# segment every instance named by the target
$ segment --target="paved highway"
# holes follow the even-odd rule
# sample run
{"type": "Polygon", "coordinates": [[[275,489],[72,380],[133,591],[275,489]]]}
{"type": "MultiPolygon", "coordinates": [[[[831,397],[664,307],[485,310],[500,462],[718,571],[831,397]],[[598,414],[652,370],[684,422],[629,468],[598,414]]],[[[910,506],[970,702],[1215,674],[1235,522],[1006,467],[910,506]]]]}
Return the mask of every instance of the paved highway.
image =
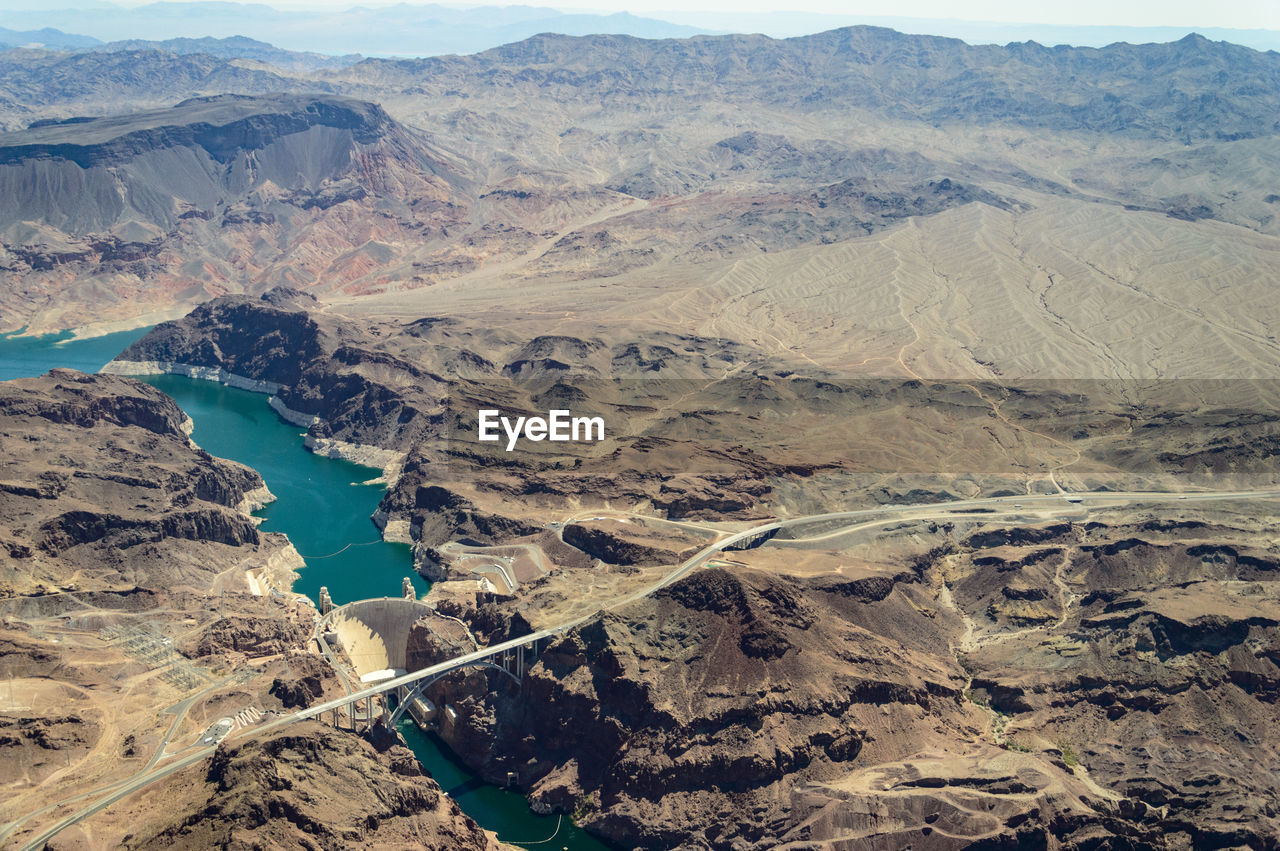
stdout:
{"type": "MultiPolygon", "coordinates": [[[[417,681],[471,665],[538,640],[560,635],[608,610],[624,606],[677,582],[717,553],[754,536],[773,531],[835,521],[865,521],[871,518],[882,518],[887,522],[902,519],[948,519],[969,509],[1011,507],[1019,504],[1025,512],[1033,507],[1066,509],[1076,505],[1123,505],[1158,503],[1280,499],[1280,488],[1274,489],[1213,492],[1067,492],[1045,495],[1024,495],[984,498],[915,505],[896,505],[774,520],[726,536],[700,550],[654,584],[615,601],[596,612],[443,662],[286,716],[252,730],[240,740],[256,738],[287,725],[314,718],[345,705],[402,686],[411,687],[417,681]]],[[[133,779],[106,787],[107,796],[76,813],[68,816],[25,845],[24,849],[38,850],[55,834],[128,795],[208,756],[214,748],[208,747],[158,769],[136,775],[133,779]]],[[[809,539],[818,540],[844,533],[848,529],[838,529],[809,539]]]]}
{"type": "Polygon", "coordinates": [[[1092,492],[996,497],[916,505],[896,505],[770,521],[726,536],[700,550],[652,585],[621,598],[590,614],[514,639],[473,652],[300,711],[259,729],[264,731],[320,715],[353,702],[402,686],[411,686],[419,680],[460,669],[532,642],[557,635],[592,619],[602,612],[624,606],[679,581],[714,555],[750,538],[787,528],[834,521],[857,521],[879,516],[889,521],[896,519],[944,519],[969,509],[1021,505],[1025,511],[1029,506],[1066,508],[1087,503],[1116,504],[1187,501],[1209,501],[1280,498],[1280,488],[1260,491],[1206,492],[1196,493],[1156,492],[1092,492]]]}
{"type": "Polygon", "coordinates": [[[63,819],[23,846],[24,851],[39,851],[56,834],[94,814],[102,809],[131,794],[186,767],[204,760],[214,752],[214,747],[210,746],[152,771],[139,775],[117,786],[104,797],[97,800],[89,806],[63,819]]]}
{"type": "MultiPolygon", "coordinates": [[[[151,757],[141,771],[133,777],[141,777],[151,770],[157,762],[168,755],[165,750],[177,731],[190,708],[196,701],[210,692],[225,686],[233,681],[235,677],[228,677],[211,684],[181,701],[167,708],[164,712],[173,714],[175,718],[151,757]]],[[[10,835],[28,821],[83,799],[108,792],[130,782],[131,779],[122,780],[55,802],[8,823],[0,831],[0,843],[4,842],[10,835]]],[[[48,833],[43,838],[24,847],[29,848],[38,848],[54,833],[48,833]]],[[[200,756],[205,756],[212,752],[212,748],[205,748],[200,750],[200,756]]],[[[76,819],[56,829],[60,830],[81,819],[76,819]]]]}

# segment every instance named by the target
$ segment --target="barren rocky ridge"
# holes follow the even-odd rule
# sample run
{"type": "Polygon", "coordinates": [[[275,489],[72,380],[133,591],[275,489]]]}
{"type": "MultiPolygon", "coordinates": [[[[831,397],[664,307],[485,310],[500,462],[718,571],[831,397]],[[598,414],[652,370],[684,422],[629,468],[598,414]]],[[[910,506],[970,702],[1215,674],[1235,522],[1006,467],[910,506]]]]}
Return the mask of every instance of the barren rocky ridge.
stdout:
{"type": "MultiPolygon", "coordinates": [[[[386,316],[463,315],[506,325],[549,316],[570,336],[591,337],[624,321],[668,332],[725,338],[847,375],[1074,377],[1264,377],[1277,359],[1269,303],[1257,284],[1274,264],[1275,190],[1273,56],[1192,36],[1174,44],[1078,49],[1019,45],[981,47],[867,27],[787,40],[739,36],[656,41],[615,37],[540,37],[471,57],[366,61],[345,69],[248,81],[226,60],[142,52],[128,59],[140,71],[132,81],[119,77],[120,55],[6,58],[32,95],[13,93],[12,130],[39,118],[81,115],[95,99],[57,81],[88,80],[115,87],[121,106],[156,109],[191,95],[289,90],[332,93],[284,104],[271,96],[237,108],[294,118],[339,93],[381,106],[392,120],[378,143],[325,142],[324,155],[310,151],[319,128],[274,140],[272,162],[293,164],[248,198],[192,199],[192,207],[75,237],[41,213],[8,237],[8,267],[23,284],[6,304],[8,327],[46,328],[128,318],[150,309],[171,317],[212,294],[263,291],[278,283],[310,289],[349,312],[386,316]],[[182,69],[196,61],[222,69],[197,80],[182,69]]],[[[235,171],[248,173],[253,145],[239,140],[235,171]]],[[[167,162],[185,149],[162,145],[151,157],[167,162]]]]}
{"type": "MultiPolygon", "coordinates": [[[[583,617],[544,649],[519,687],[494,671],[455,675],[432,686],[443,739],[489,780],[507,782],[622,847],[1273,847],[1276,825],[1277,552],[1272,498],[1247,494],[1276,483],[1278,320],[1269,285],[1277,258],[1276,56],[1192,37],[1173,44],[1086,49],[987,46],[853,27],[795,40],[735,36],[663,41],[542,36],[474,56],[269,69],[200,55],[0,53],[0,166],[4,328],[163,321],[111,364],[110,373],[184,373],[263,390],[315,451],[383,466],[388,488],[373,519],[388,539],[410,542],[438,612],[415,625],[408,649],[421,661],[583,617]],[[532,415],[560,406],[606,419],[604,442],[505,449],[474,440],[479,407],[532,415]],[[762,521],[856,508],[885,513],[784,529],[645,597],[638,594],[715,537],[762,521]],[[88,118],[109,90],[125,114],[88,118]],[[998,495],[1005,501],[954,510],[945,503],[998,495]],[[1240,490],[1222,503],[1176,498],[1240,490]],[[1162,491],[1158,501],[1097,494],[1162,491]]],[[[72,611],[58,638],[93,644],[95,666],[132,665],[88,633],[151,611],[195,668],[255,657],[253,678],[196,704],[202,722],[250,700],[269,708],[305,705],[339,688],[307,643],[309,609],[254,590],[288,583],[289,547],[245,516],[261,479],[190,447],[173,402],[128,378],[56,372],[0,391],[1,449],[25,462],[4,475],[8,643],[26,678],[53,667],[71,691],[122,688],[64,658],[39,630],[72,611]],[[87,444],[82,476],[68,473],[77,443],[87,444]]],[[[124,808],[138,814],[133,843],[351,841],[362,825],[334,817],[328,783],[376,784],[351,812],[394,845],[426,825],[437,842],[488,842],[395,749],[381,756],[344,734],[307,727],[235,747],[103,818],[119,841],[124,808]]],[[[25,758],[51,742],[106,777],[104,755],[156,746],[163,731],[92,711],[92,702],[54,715],[6,714],[6,742],[25,758]]],[[[56,774],[53,760],[29,759],[23,778],[35,785],[56,774]]]]}
{"type": "MultiPolygon", "coordinates": [[[[624,845],[732,847],[842,838],[858,847],[944,831],[956,841],[1056,842],[1075,848],[1106,838],[1159,848],[1257,842],[1271,830],[1257,760],[1271,712],[1274,554],[1266,512],[1218,515],[1179,510],[1168,520],[1135,509],[1083,510],[1062,499],[1066,517],[1015,528],[976,513],[843,538],[826,528],[777,537],[729,566],[705,569],[650,598],[598,616],[546,650],[519,690],[499,675],[464,675],[432,687],[432,699],[458,711],[441,733],[494,782],[513,770],[541,806],[576,810],[594,830],[624,845]],[[1193,717],[1203,735],[1185,736],[1193,717]]],[[[541,519],[576,512],[724,521],[887,501],[942,501],[964,494],[1046,493],[1058,485],[1117,489],[1269,482],[1272,415],[1224,403],[1260,402],[1266,383],[1172,382],[1167,394],[1142,395],[1137,383],[1067,382],[987,387],[969,382],[832,382],[764,371],[767,354],[686,338],[634,361],[618,356],[646,346],[557,335],[530,340],[440,317],[366,327],[317,312],[307,296],[276,290],[263,299],[226,298],[157,328],[122,356],[113,369],[162,369],[172,362],[273,382],[287,408],[316,418],[309,440],[375,445],[403,454],[377,520],[413,540],[420,569],[446,586],[467,573],[455,541],[497,553],[535,546],[550,560],[550,573],[483,605],[453,595],[438,603],[492,642],[564,610],[584,587],[623,588],[649,564],[675,564],[694,541],[655,548],[652,529],[593,517],[548,534],[541,519]],[[486,399],[532,412],[551,399],[570,399],[579,410],[641,408],[603,447],[484,453],[472,439],[473,404],[486,399]],[[900,456],[877,493],[854,483],[871,468],[867,456],[841,460],[830,438],[802,457],[783,422],[827,435],[822,419],[862,416],[861,445],[914,428],[987,457],[986,475],[941,473],[936,449],[922,450],[913,491],[900,456]],[[694,415],[695,432],[663,438],[630,429],[657,411],[663,424],[694,415]],[[717,380],[708,355],[760,363],[751,381],[717,380]],[[652,361],[656,376],[630,385],[625,377],[652,361]],[[749,423],[764,403],[775,424],[749,423]],[[808,400],[791,419],[783,400],[808,400]],[[1007,430],[982,450],[998,422],[1007,430]]],[[[442,659],[457,648],[414,651],[442,659]]]]}
{"type": "MultiPolygon", "coordinates": [[[[43,377],[0,383],[0,449],[3,453],[0,630],[7,683],[0,723],[6,793],[0,803],[5,823],[70,799],[121,782],[167,758],[199,754],[207,725],[252,707],[260,714],[308,704],[338,687],[332,669],[307,647],[311,607],[262,589],[288,588],[301,561],[283,534],[260,532],[247,509],[270,497],[256,472],[211,456],[189,442],[186,416],[165,394],[132,379],[55,370],[43,377]]],[[[340,847],[367,840],[388,847],[413,840],[444,847],[498,848],[498,844],[459,811],[403,747],[380,754],[364,741],[313,724],[261,742],[228,746],[208,762],[199,762],[81,828],[63,831],[54,844],[106,843],[117,847],[252,846],[262,842],[340,847]]],[[[29,841],[34,833],[20,831],[7,841],[29,841]]]]}

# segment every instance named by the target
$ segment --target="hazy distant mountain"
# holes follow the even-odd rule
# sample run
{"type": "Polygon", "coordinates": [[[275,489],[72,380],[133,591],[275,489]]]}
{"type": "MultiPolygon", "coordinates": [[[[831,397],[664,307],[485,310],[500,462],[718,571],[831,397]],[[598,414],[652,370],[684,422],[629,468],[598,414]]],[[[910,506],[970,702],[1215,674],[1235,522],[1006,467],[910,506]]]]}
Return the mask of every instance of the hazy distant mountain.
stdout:
{"type": "Polygon", "coordinates": [[[0,27],[0,45],[7,45],[12,47],[33,46],[57,49],[77,49],[91,47],[102,44],[100,40],[88,36],[71,34],[47,27],[40,29],[20,31],[0,27]]]}
{"type": "MultiPolygon", "coordinates": [[[[853,25],[881,26],[902,32],[958,38],[975,45],[1034,41],[1041,44],[1099,47],[1117,43],[1144,44],[1176,41],[1193,30],[1188,27],[1069,26],[1045,24],[794,12],[747,13],[672,9],[655,18],[626,14],[567,14],[548,8],[516,5],[459,8],[433,4],[302,11],[254,3],[217,2],[160,2],[129,9],[97,0],[73,0],[72,8],[0,10],[0,23],[25,30],[0,30],[0,45],[22,46],[36,44],[59,49],[88,48],[106,41],[132,47],[153,43],[182,54],[200,50],[218,55],[261,59],[285,67],[313,67],[279,55],[273,59],[237,52],[247,46],[207,44],[207,39],[224,40],[242,36],[292,51],[349,54],[422,56],[473,53],[545,32],[569,35],[624,34],[646,38],[686,37],[696,34],[758,33],[777,38],[791,38],[853,25]],[[92,33],[93,37],[66,34],[71,31],[92,33]]],[[[1194,31],[1214,41],[1225,41],[1259,50],[1280,50],[1280,30],[1194,27],[1194,31]]]]}
{"type": "Polygon", "coordinates": [[[499,80],[521,90],[544,86],[559,100],[615,103],[664,96],[711,104],[763,104],[810,113],[855,109],[891,119],[943,124],[1005,123],[1056,130],[1142,135],[1182,141],[1255,137],[1280,132],[1280,56],[1190,35],[1174,43],[1097,49],[1038,45],[972,46],[955,39],[910,35],[882,28],[852,27],[783,40],[745,34],[649,42],[624,36],[595,36],[584,39],[547,34],[471,56],[394,60],[370,59],[343,72],[352,82],[376,78],[380,84],[417,85],[419,93],[474,92],[499,80]]]}
{"type": "MultiPolygon", "coordinates": [[[[214,55],[257,59],[290,68],[322,67],[316,62],[263,50],[267,45],[292,51],[341,55],[344,60],[351,54],[419,56],[474,53],[542,33],[571,35],[622,34],[645,38],[676,38],[702,34],[750,33],[788,39],[854,25],[880,26],[906,33],[958,38],[976,46],[1034,41],[1040,44],[1098,47],[1119,43],[1142,44],[1177,41],[1193,30],[1187,27],[1068,26],[1047,24],[793,12],[719,12],[673,9],[656,18],[627,14],[574,14],[533,6],[448,7],[437,3],[306,11],[274,8],[264,4],[197,0],[193,2],[159,2],[131,9],[96,0],[74,0],[73,8],[0,10],[0,23],[26,30],[0,30],[0,46],[40,45],[60,49],[87,49],[109,41],[112,48],[156,46],[179,53],[206,52],[214,55]],[[92,32],[92,36],[68,35],[72,32],[92,32]],[[241,39],[262,44],[232,43],[241,39]]],[[[1280,50],[1280,30],[1195,27],[1194,31],[1208,38],[1263,50],[1280,50]]]]}
{"type": "Polygon", "coordinates": [[[160,41],[149,41],[136,39],[100,44],[89,49],[94,51],[109,52],[148,50],[162,50],[181,55],[202,54],[224,58],[247,59],[268,63],[282,69],[300,71],[345,67],[360,61],[365,57],[358,54],[332,56],[308,52],[288,51],[267,43],[240,36],[223,38],[177,38],[160,41]]]}
{"type": "Polygon", "coordinates": [[[905,33],[959,38],[971,44],[1006,44],[1029,41],[1051,46],[1060,44],[1089,47],[1101,47],[1116,43],[1145,44],[1175,41],[1194,31],[1214,41],[1225,41],[1259,50],[1280,50],[1280,31],[1263,29],[1234,29],[1213,27],[1065,25],[883,16],[828,14],[789,11],[762,13],[670,10],[659,13],[664,19],[719,32],[758,33],[777,38],[789,38],[854,25],[866,25],[890,28],[905,33]]]}
{"type": "Polygon", "coordinates": [[[258,94],[295,90],[330,91],[329,85],[320,81],[301,81],[272,70],[242,67],[231,60],[202,54],[182,55],[154,50],[67,53],[42,50],[13,50],[0,52],[0,129],[11,130],[23,128],[36,119],[90,114],[95,115],[167,105],[190,97],[223,93],[258,94]]]}
{"type": "Polygon", "coordinates": [[[0,11],[0,21],[10,26],[50,26],[90,33],[105,41],[194,39],[244,36],[290,50],[340,54],[352,53],[418,56],[476,52],[548,31],[573,35],[617,33],[649,38],[687,37],[705,30],[627,14],[565,14],[551,9],[521,6],[454,8],[435,4],[368,7],[308,12],[275,9],[267,5],[220,2],[162,2],[134,8],[83,4],[85,8],[0,11]]]}
{"type": "MultiPolygon", "coordinates": [[[[0,124],[16,131],[37,120],[166,107],[185,98],[222,93],[327,92],[379,103],[402,124],[423,129],[477,184],[474,193],[444,201],[470,230],[422,229],[413,212],[380,219],[378,190],[349,201],[335,195],[320,243],[345,252],[367,226],[361,251],[284,274],[315,224],[275,196],[253,208],[272,214],[276,254],[238,254],[248,265],[218,272],[231,290],[267,282],[341,287],[352,293],[427,288],[510,261],[530,276],[590,280],[668,267],[704,280],[707,264],[775,256],[807,246],[821,252],[914,221],[951,221],[946,211],[984,209],[1006,216],[1032,208],[1071,208],[1091,223],[1118,214],[1145,227],[1207,228],[1213,220],[1238,227],[1214,233],[1238,262],[1261,264],[1256,235],[1279,236],[1280,167],[1272,141],[1280,132],[1280,56],[1191,36],[1170,44],[1102,48],[984,47],[873,28],[851,28],[783,41],[757,36],[705,36],[676,40],[545,35],[473,55],[365,61],[343,68],[294,72],[209,56],[148,50],[66,53],[17,50],[0,54],[0,124]],[[591,221],[614,208],[636,210],[603,226],[591,221]]],[[[37,150],[15,158],[9,192],[45,187],[8,213],[10,260],[0,260],[32,292],[56,292],[71,275],[116,289],[135,277],[144,294],[122,302],[110,288],[94,290],[92,312],[127,312],[143,300],[168,307],[199,275],[200,257],[216,264],[244,248],[219,227],[225,208],[196,204],[202,218],[179,218],[189,210],[151,207],[114,219],[97,194],[67,194],[90,177],[52,164],[72,154],[37,150]],[[92,240],[109,238],[148,243],[158,259],[136,267],[102,259],[92,240]],[[166,265],[168,246],[180,246],[191,268],[166,265]],[[84,230],[72,224],[96,208],[84,230]]],[[[165,170],[176,147],[147,148],[147,169],[132,164],[123,203],[200,182],[165,170]]],[[[32,307],[14,304],[15,328],[28,321],[32,307]]],[[[152,119],[177,126],[188,119],[157,112],[152,119]]],[[[95,187],[116,186],[95,170],[95,187]]],[[[21,148],[24,133],[0,141],[21,148]]],[[[287,161],[310,162],[300,148],[287,161]]]]}

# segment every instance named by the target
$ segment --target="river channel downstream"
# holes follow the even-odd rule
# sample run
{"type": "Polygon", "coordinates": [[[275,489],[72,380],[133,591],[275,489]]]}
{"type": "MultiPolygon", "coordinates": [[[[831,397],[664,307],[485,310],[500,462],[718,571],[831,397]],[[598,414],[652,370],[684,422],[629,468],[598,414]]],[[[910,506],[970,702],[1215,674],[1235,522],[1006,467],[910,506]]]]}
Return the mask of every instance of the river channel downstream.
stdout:
{"type": "MultiPolygon", "coordinates": [[[[404,576],[410,577],[420,596],[430,588],[413,570],[409,546],[382,541],[370,518],[382,495],[383,486],[366,484],[381,471],[311,454],[304,448],[300,427],[283,422],[268,405],[264,395],[180,376],[160,375],[142,379],[173,397],[194,422],[193,440],[211,454],[243,463],[259,471],[276,500],[255,513],[263,519],[262,529],[286,533],[306,563],[292,589],[317,602],[320,586],[327,587],[336,605],[371,597],[398,596],[404,576]]],[[[523,795],[482,782],[433,734],[420,732],[408,719],[399,728],[427,772],[455,799],[463,811],[506,843],[538,849],[548,848],[572,851],[603,851],[608,847],[574,826],[568,817],[533,814],[523,795]]],[[[38,375],[54,367],[70,367],[93,373],[148,329],[140,329],[87,340],[70,340],[67,334],[38,337],[0,336],[0,381],[38,375]]]]}

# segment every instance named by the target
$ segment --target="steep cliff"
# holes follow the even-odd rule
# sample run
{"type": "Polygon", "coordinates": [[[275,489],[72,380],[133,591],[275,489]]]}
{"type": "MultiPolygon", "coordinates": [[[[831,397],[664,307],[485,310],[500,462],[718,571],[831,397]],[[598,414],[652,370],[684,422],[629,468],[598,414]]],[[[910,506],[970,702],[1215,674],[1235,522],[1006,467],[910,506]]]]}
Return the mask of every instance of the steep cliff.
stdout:
{"type": "Polygon", "coordinates": [[[58,327],[189,305],[226,292],[260,292],[275,283],[339,288],[362,277],[370,264],[386,263],[409,234],[428,244],[465,217],[467,184],[458,164],[369,103],[330,95],[273,94],[254,97],[233,95],[189,99],[175,106],[112,117],[44,122],[0,137],[0,260],[9,276],[26,282],[0,309],[0,322],[58,327]],[[41,298],[61,302],[57,308],[36,306],[41,298]]]}
{"type": "Polygon", "coordinates": [[[860,850],[927,838],[934,848],[962,848],[976,842],[1002,846],[1074,847],[1095,840],[1154,842],[1161,834],[1157,812],[1119,797],[1105,798],[1051,757],[1002,751],[984,737],[988,712],[966,698],[966,674],[949,647],[962,627],[957,619],[933,607],[932,591],[914,571],[854,583],[831,575],[803,581],[750,570],[697,572],[651,597],[593,619],[549,646],[518,689],[492,673],[487,687],[473,676],[436,686],[437,698],[457,708],[459,719],[441,729],[447,741],[492,777],[514,770],[538,805],[577,812],[586,826],[624,847],[769,848],[838,842],[860,850]]]}
{"type": "Polygon", "coordinates": [[[161,790],[146,793],[138,806],[144,819],[122,845],[130,849],[166,849],[181,845],[189,847],[348,847],[385,848],[406,846],[493,851],[504,847],[463,814],[432,779],[425,777],[407,751],[380,754],[362,739],[310,722],[253,742],[220,749],[206,766],[197,766],[180,773],[161,790]]]}
{"type": "Polygon", "coordinates": [[[214,458],[189,443],[185,414],[165,394],[134,380],[58,369],[42,377],[0,384],[0,445],[8,459],[0,486],[4,494],[3,564],[5,596],[66,590],[207,589],[226,565],[218,562],[259,558],[259,552],[279,549],[284,542],[262,535],[244,509],[270,498],[260,475],[242,465],[214,458]]]}

